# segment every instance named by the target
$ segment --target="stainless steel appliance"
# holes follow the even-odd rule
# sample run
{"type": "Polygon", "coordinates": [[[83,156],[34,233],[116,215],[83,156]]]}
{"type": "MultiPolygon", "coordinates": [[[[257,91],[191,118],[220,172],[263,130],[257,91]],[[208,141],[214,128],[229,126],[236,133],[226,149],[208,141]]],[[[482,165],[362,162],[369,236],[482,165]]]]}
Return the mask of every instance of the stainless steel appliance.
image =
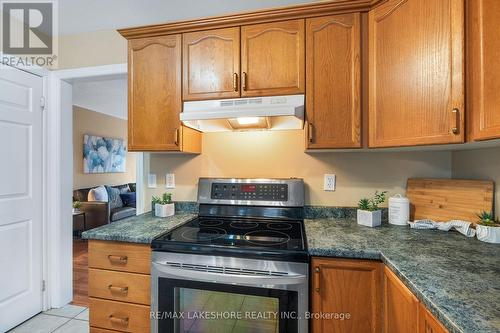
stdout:
{"type": "Polygon", "coordinates": [[[151,324],[153,332],[198,333],[238,333],[242,332],[261,333],[308,333],[308,323],[304,317],[308,307],[308,255],[303,223],[304,185],[301,179],[217,179],[201,178],[198,189],[199,216],[177,228],[155,239],[152,244],[152,309],[154,313],[151,324]]]}

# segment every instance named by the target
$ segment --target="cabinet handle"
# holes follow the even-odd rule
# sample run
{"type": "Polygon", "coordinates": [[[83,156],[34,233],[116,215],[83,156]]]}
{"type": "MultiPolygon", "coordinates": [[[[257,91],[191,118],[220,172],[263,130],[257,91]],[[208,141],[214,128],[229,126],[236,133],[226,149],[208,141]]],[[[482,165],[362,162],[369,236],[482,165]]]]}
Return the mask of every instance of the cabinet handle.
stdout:
{"type": "Polygon", "coordinates": [[[175,133],[175,137],[174,142],[176,146],[179,146],[179,135],[180,133],[179,128],[176,128],[175,133]]]}
{"type": "Polygon", "coordinates": [[[321,267],[317,266],[314,271],[315,271],[314,278],[315,292],[320,292],[320,268],[321,267]]]}
{"type": "Polygon", "coordinates": [[[118,293],[126,295],[128,292],[128,287],[121,287],[110,285],[109,284],[108,289],[113,293],[118,293]]]}
{"type": "Polygon", "coordinates": [[[128,259],[128,257],[126,256],[108,255],[108,257],[109,261],[113,263],[126,264],[128,259]]]}
{"type": "Polygon", "coordinates": [[[308,141],[311,143],[313,143],[314,139],[313,140],[313,135],[314,125],[312,123],[308,123],[308,141]]]}
{"type": "Polygon", "coordinates": [[[239,74],[235,73],[233,75],[233,89],[235,92],[238,91],[238,75],[239,74]]]}
{"type": "Polygon", "coordinates": [[[242,79],[242,87],[243,91],[246,91],[247,89],[247,76],[246,72],[243,72],[242,79]]]}
{"type": "Polygon", "coordinates": [[[452,112],[455,117],[455,127],[452,128],[452,133],[456,135],[460,134],[459,133],[460,121],[460,113],[458,108],[454,108],[452,111],[452,112]]]}
{"type": "Polygon", "coordinates": [[[129,318],[127,317],[122,318],[120,317],[116,317],[110,314],[109,319],[112,324],[115,324],[123,326],[128,326],[129,320],[129,318]]]}

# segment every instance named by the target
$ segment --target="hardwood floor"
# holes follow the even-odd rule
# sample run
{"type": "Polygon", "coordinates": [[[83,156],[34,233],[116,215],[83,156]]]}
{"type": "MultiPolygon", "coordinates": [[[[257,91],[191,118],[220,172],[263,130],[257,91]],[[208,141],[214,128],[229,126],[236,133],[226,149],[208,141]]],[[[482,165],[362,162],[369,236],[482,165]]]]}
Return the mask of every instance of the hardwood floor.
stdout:
{"type": "Polygon", "coordinates": [[[72,304],[88,307],[88,241],[75,238],[73,240],[73,300],[72,304]]]}

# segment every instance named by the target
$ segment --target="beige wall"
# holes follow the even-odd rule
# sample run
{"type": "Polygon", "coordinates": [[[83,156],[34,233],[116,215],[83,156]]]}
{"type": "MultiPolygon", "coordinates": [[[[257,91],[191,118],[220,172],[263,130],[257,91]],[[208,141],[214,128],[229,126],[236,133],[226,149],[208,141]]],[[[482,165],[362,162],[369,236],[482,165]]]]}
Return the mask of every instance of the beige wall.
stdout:
{"type": "Polygon", "coordinates": [[[216,177],[303,177],[307,186],[306,195],[306,204],[336,206],[355,206],[360,197],[372,195],[375,190],[388,190],[391,194],[404,193],[408,177],[442,177],[449,178],[451,174],[451,152],[351,152],[336,152],[309,154],[304,152],[304,142],[303,131],[263,132],[245,132],[203,133],[203,153],[199,155],[165,154],[151,154],[149,163],[151,172],[157,174],[158,189],[147,189],[146,203],[152,195],[165,192],[165,173],[174,171],[176,178],[176,189],[170,190],[174,195],[174,200],[187,201],[196,201],[196,186],[198,178],[203,176],[216,177]],[[324,173],[335,173],[337,177],[337,190],[333,192],[323,192],[323,177],[324,173]]]}
{"type": "Polygon", "coordinates": [[[127,121],[75,106],[74,105],[73,112],[73,189],[86,188],[105,184],[114,185],[135,182],[136,176],[136,158],[135,153],[127,153],[126,168],[126,173],[83,174],[83,138],[84,134],[88,134],[127,139],[127,121]]]}
{"type": "Polygon", "coordinates": [[[452,174],[454,178],[456,178],[490,180],[494,181],[496,185],[495,200],[495,210],[498,216],[500,209],[500,192],[499,188],[500,182],[500,148],[490,148],[486,149],[482,149],[465,151],[453,152],[452,157],[452,174]]]}
{"type": "Polygon", "coordinates": [[[59,60],[58,69],[62,69],[83,67],[127,63],[127,40],[114,30],[103,30],[97,31],[59,37],[59,60]]]}

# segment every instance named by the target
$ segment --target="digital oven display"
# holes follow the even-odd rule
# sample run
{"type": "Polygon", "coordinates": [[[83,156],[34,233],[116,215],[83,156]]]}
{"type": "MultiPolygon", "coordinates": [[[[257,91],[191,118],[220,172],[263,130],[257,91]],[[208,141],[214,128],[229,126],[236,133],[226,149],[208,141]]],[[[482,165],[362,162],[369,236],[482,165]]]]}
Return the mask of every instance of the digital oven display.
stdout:
{"type": "Polygon", "coordinates": [[[252,193],[256,192],[257,187],[255,186],[257,185],[241,185],[240,190],[241,192],[246,193],[252,193]]]}

